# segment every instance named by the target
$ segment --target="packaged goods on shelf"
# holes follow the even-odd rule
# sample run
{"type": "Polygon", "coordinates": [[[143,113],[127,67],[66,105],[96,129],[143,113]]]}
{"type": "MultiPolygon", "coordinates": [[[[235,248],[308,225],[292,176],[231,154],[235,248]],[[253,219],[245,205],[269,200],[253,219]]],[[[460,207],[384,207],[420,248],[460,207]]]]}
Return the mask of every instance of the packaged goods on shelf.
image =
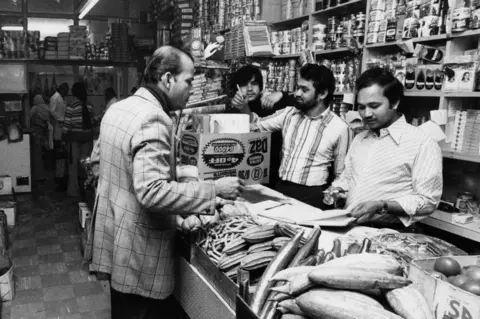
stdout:
{"type": "Polygon", "coordinates": [[[477,56],[469,55],[456,56],[448,57],[444,59],[445,75],[446,73],[444,85],[445,92],[470,92],[480,90],[480,87],[477,87],[478,85],[480,74],[479,67],[480,69],[480,62],[477,56]]]}
{"type": "Polygon", "coordinates": [[[359,58],[355,57],[347,57],[342,59],[330,60],[325,59],[319,62],[323,65],[332,70],[335,78],[335,93],[342,93],[353,92],[355,88],[355,83],[356,79],[360,76],[361,72],[360,73],[361,62],[359,58]]]}
{"type": "Polygon", "coordinates": [[[345,47],[356,47],[364,43],[363,42],[365,31],[365,14],[361,12],[360,13],[347,16],[345,16],[341,19],[335,16],[328,18],[327,25],[321,24],[317,24],[313,25],[313,36],[312,40],[315,50],[330,50],[345,47]]]}
{"type": "Polygon", "coordinates": [[[0,31],[0,59],[21,59],[25,58],[26,37],[24,31],[0,31]]]}
{"type": "Polygon", "coordinates": [[[286,55],[299,53],[306,49],[308,44],[308,21],[303,21],[302,26],[289,30],[275,31],[271,31],[270,36],[273,52],[276,55],[286,55]]]}
{"type": "Polygon", "coordinates": [[[454,134],[453,139],[451,145],[451,150],[455,152],[472,155],[480,155],[480,130],[477,128],[480,127],[480,111],[471,109],[464,111],[456,111],[454,120],[453,125],[453,130],[454,134]]]}
{"type": "Polygon", "coordinates": [[[124,23],[111,23],[111,37],[112,49],[110,52],[111,60],[119,62],[124,62],[128,61],[130,56],[128,38],[128,24],[124,23]]]}
{"type": "Polygon", "coordinates": [[[267,91],[281,91],[285,92],[294,93],[296,89],[299,75],[298,70],[298,64],[296,59],[290,59],[287,61],[271,61],[268,65],[268,70],[266,78],[266,85],[265,87],[267,91]]]}

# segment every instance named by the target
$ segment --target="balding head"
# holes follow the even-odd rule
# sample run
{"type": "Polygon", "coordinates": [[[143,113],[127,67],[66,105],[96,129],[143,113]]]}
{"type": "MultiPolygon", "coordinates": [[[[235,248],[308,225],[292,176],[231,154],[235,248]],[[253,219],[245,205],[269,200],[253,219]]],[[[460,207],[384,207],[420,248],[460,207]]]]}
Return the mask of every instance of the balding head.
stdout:
{"type": "Polygon", "coordinates": [[[193,58],[189,54],[174,47],[170,46],[162,46],[155,51],[147,65],[144,74],[143,80],[145,84],[157,84],[160,80],[163,75],[168,72],[174,76],[178,75],[182,72],[185,65],[193,62],[193,58]]]}

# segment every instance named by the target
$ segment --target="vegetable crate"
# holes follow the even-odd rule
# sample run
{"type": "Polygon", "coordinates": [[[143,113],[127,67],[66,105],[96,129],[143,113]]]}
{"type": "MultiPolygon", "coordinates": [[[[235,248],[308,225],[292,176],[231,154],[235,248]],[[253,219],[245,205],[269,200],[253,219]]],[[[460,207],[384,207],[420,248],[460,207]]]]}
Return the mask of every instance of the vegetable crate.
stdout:
{"type": "Polygon", "coordinates": [[[221,271],[211,260],[200,247],[194,244],[191,250],[191,263],[209,282],[232,309],[235,310],[236,308],[236,295],[238,290],[238,286],[221,271]]]}
{"type": "MultiPolygon", "coordinates": [[[[436,319],[471,319],[480,318],[480,297],[456,287],[445,281],[435,278],[428,273],[433,270],[436,258],[424,259],[414,260],[411,264],[409,274],[409,278],[426,299],[436,319]]],[[[458,261],[462,267],[469,265],[480,265],[480,256],[449,256],[458,261]]]]}
{"type": "Polygon", "coordinates": [[[259,317],[253,312],[249,306],[245,301],[240,295],[236,295],[236,318],[239,319],[259,319],[259,317]]]}

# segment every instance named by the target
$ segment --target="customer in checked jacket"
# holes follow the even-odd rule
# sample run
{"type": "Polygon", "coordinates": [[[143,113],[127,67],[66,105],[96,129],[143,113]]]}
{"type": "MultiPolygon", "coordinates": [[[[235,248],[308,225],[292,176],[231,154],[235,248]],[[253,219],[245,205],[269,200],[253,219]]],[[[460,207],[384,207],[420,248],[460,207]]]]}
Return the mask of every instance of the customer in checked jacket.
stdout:
{"type": "Polygon", "coordinates": [[[179,183],[174,180],[175,165],[173,147],[172,121],[168,115],[170,111],[184,108],[188,99],[194,75],[194,66],[192,58],[184,52],[166,45],[156,50],[146,68],[144,75],[144,85],[134,95],[111,106],[104,115],[101,125],[99,139],[92,154],[92,164],[99,164],[99,177],[92,223],[93,239],[88,242],[92,247],[91,264],[95,271],[111,274],[111,290],[112,318],[175,318],[175,300],[171,297],[174,287],[176,214],[213,213],[219,200],[216,196],[233,199],[237,196],[244,183],[236,177],[228,177],[214,181],[179,183]]]}

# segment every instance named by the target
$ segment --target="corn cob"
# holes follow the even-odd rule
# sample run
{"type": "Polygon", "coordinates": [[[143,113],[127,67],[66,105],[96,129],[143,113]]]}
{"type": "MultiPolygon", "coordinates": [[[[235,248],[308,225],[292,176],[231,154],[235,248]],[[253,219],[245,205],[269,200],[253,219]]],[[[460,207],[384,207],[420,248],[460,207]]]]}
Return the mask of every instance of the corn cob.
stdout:
{"type": "Polygon", "coordinates": [[[242,238],[249,243],[252,244],[268,241],[274,238],[275,237],[274,226],[275,225],[263,225],[261,226],[256,226],[248,228],[244,233],[243,232],[242,238]]]}
{"type": "Polygon", "coordinates": [[[316,269],[316,267],[310,266],[299,266],[295,267],[287,268],[275,274],[270,280],[273,281],[281,281],[285,280],[290,281],[290,279],[302,273],[307,273],[307,274],[315,269],[316,269]]]}
{"type": "Polygon", "coordinates": [[[372,253],[367,253],[363,254],[355,254],[349,255],[326,262],[325,261],[325,266],[320,267],[350,267],[374,271],[386,272],[392,274],[402,274],[402,267],[400,263],[392,256],[388,255],[383,255],[372,253]]]}
{"type": "MultiPolygon", "coordinates": [[[[283,223],[278,223],[279,233],[282,235],[280,236],[284,236],[292,238],[296,235],[299,230],[300,232],[300,228],[295,227],[290,225],[291,224],[283,223]]],[[[306,240],[302,237],[300,241],[301,246],[302,245],[305,244],[306,240]]]]}
{"type": "Polygon", "coordinates": [[[272,250],[272,242],[274,241],[265,241],[267,242],[258,243],[253,245],[248,248],[248,252],[246,253],[251,254],[256,252],[267,251],[272,250]]]}
{"type": "Polygon", "coordinates": [[[292,239],[289,237],[283,236],[281,237],[275,237],[272,242],[272,245],[273,249],[278,251],[281,247],[289,241],[292,239]]]}
{"type": "Polygon", "coordinates": [[[315,270],[309,273],[308,276],[309,280],[315,283],[326,287],[349,290],[353,290],[374,289],[378,288],[383,289],[394,289],[404,287],[412,283],[404,277],[389,274],[385,272],[346,267],[325,267],[329,264],[325,264],[325,266],[320,266],[315,270]]]}
{"type": "Polygon", "coordinates": [[[280,319],[308,319],[307,317],[299,315],[293,314],[283,314],[280,319]]]}
{"type": "Polygon", "coordinates": [[[267,266],[275,256],[277,252],[273,251],[260,251],[262,252],[257,252],[250,254],[247,255],[242,258],[240,263],[240,267],[246,270],[252,270],[261,268],[267,266]]]}
{"type": "Polygon", "coordinates": [[[236,253],[245,249],[248,245],[248,243],[241,237],[240,237],[233,240],[226,245],[223,251],[225,253],[228,255],[232,255],[236,253]]]}
{"type": "Polygon", "coordinates": [[[217,265],[219,269],[225,272],[239,265],[243,257],[246,256],[247,252],[245,250],[229,256],[225,254],[220,258],[218,265],[217,265]]]}
{"type": "Polygon", "coordinates": [[[406,319],[433,319],[432,312],[429,307],[426,300],[420,292],[412,286],[408,286],[406,287],[400,288],[389,291],[385,294],[387,300],[389,304],[395,312],[402,317],[406,319]]]}
{"type": "Polygon", "coordinates": [[[297,304],[295,299],[287,299],[278,303],[277,307],[283,314],[288,313],[300,315],[304,316],[306,315],[300,308],[297,304]]]}

